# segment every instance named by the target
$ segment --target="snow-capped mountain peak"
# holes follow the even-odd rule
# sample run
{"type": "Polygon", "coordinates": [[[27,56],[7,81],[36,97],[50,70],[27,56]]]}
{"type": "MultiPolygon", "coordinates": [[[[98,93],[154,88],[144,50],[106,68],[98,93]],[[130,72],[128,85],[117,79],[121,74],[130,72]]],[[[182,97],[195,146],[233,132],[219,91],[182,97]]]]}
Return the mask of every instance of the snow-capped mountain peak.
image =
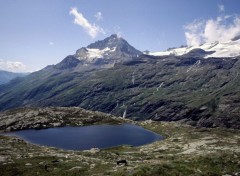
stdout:
{"type": "Polygon", "coordinates": [[[206,52],[203,53],[202,51],[202,55],[204,58],[217,57],[233,57],[240,56],[240,39],[234,41],[233,40],[226,42],[221,42],[223,43],[218,42],[206,43],[199,46],[183,47],[170,49],[166,51],[156,52],[149,53],[151,54],[149,55],[159,56],[174,55],[179,56],[187,54],[194,50],[198,49],[206,52]]]}
{"type": "Polygon", "coordinates": [[[83,47],[76,51],[75,55],[73,55],[85,65],[93,65],[91,64],[100,65],[108,65],[113,66],[115,63],[130,59],[137,56],[138,55],[142,54],[141,52],[137,50],[129,44],[128,43],[127,41],[115,34],[114,34],[109,37],[103,40],[98,41],[87,46],[88,47],[83,47]]]}

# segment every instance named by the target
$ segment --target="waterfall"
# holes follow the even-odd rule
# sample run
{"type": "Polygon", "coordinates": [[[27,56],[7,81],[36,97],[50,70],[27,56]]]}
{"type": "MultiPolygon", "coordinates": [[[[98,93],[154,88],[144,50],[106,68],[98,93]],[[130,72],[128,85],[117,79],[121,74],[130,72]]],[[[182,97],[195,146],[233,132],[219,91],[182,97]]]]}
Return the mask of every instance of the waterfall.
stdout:
{"type": "Polygon", "coordinates": [[[119,103],[117,99],[117,105],[111,110],[110,115],[119,105],[119,103]]]}
{"type": "Polygon", "coordinates": [[[126,108],[123,114],[122,118],[126,118],[127,109],[126,111],[126,108]]]}
{"type": "Polygon", "coordinates": [[[159,86],[158,88],[157,86],[157,92],[159,89],[160,88],[163,86],[164,82],[162,82],[159,86]]]}
{"type": "Polygon", "coordinates": [[[132,74],[132,83],[134,86],[135,80],[135,69],[132,74]]]}

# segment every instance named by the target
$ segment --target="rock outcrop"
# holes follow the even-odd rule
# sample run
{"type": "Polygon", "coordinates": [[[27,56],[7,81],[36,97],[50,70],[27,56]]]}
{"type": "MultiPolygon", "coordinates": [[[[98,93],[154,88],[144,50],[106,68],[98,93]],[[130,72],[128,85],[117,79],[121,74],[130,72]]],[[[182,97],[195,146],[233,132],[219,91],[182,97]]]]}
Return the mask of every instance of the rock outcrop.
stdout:
{"type": "Polygon", "coordinates": [[[121,123],[125,120],[116,117],[112,115],[94,111],[90,111],[77,107],[49,107],[47,108],[23,108],[11,110],[1,113],[0,114],[0,130],[7,131],[12,131],[26,129],[38,129],[54,127],[65,126],[69,125],[74,126],[80,126],[98,124],[98,123],[117,124],[121,123]]]}

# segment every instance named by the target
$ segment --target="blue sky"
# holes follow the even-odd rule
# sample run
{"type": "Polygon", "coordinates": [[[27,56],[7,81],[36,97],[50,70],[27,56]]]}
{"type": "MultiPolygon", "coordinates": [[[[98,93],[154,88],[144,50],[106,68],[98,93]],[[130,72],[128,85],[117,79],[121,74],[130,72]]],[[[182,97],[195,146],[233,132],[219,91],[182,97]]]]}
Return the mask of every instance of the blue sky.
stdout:
{"type": "Polygon", "coordinates": [[[118,33],[137,49],[141,50],[160,51],[171,47],[189,44],[197,44],[218,39],[222,41],[226,40],[238,33],[238,21],[240,13],[240,0],[134,0],[123,0],[119,1],[107,0],[0,0],[0,69],[16,71],[32,71],[40,69],[48,65],[55,64],[61,61],[67,55],[74,54],[76,50],[97,40],[103,39],[114,33],[118,33]],[[225,36],[221,34],[212,37],[208,35],[216,33],[222,33],[232,31],[231,35],[225,36]],[[209,27],[209,32],[204,34],[204,30],[209,27]]]}

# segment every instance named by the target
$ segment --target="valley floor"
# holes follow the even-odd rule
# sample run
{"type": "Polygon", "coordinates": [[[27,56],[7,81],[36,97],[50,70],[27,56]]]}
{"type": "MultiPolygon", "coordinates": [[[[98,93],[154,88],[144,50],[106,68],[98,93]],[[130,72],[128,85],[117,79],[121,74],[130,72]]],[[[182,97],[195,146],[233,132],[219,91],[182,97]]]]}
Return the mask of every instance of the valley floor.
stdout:
{"type": "Polygon", "coordinates": [[[28,143],[16,137],[0,136],[0,170],[1,176],[18,175],[130,175],[134,176],[147,175],[167,175],[171,176],[178,175],[222,175],[226,176],[231,175],[240,175],[240,131],[228,129],[214,128],[216,129],[197,128],[173,122],[161,122],[145,121],[143,122],[132,122],[145,128],[151,130],[164,136],[164,140],[155,142],[151,144],[139,147],[124,146],[101,150],[97,149],[93,149],[85,151],[70,151],[62,150],[50,147],[39,146],[28,143]],[[116,161],[125,159],[129,163],[126,165],[117,165],[116,161]]]}

